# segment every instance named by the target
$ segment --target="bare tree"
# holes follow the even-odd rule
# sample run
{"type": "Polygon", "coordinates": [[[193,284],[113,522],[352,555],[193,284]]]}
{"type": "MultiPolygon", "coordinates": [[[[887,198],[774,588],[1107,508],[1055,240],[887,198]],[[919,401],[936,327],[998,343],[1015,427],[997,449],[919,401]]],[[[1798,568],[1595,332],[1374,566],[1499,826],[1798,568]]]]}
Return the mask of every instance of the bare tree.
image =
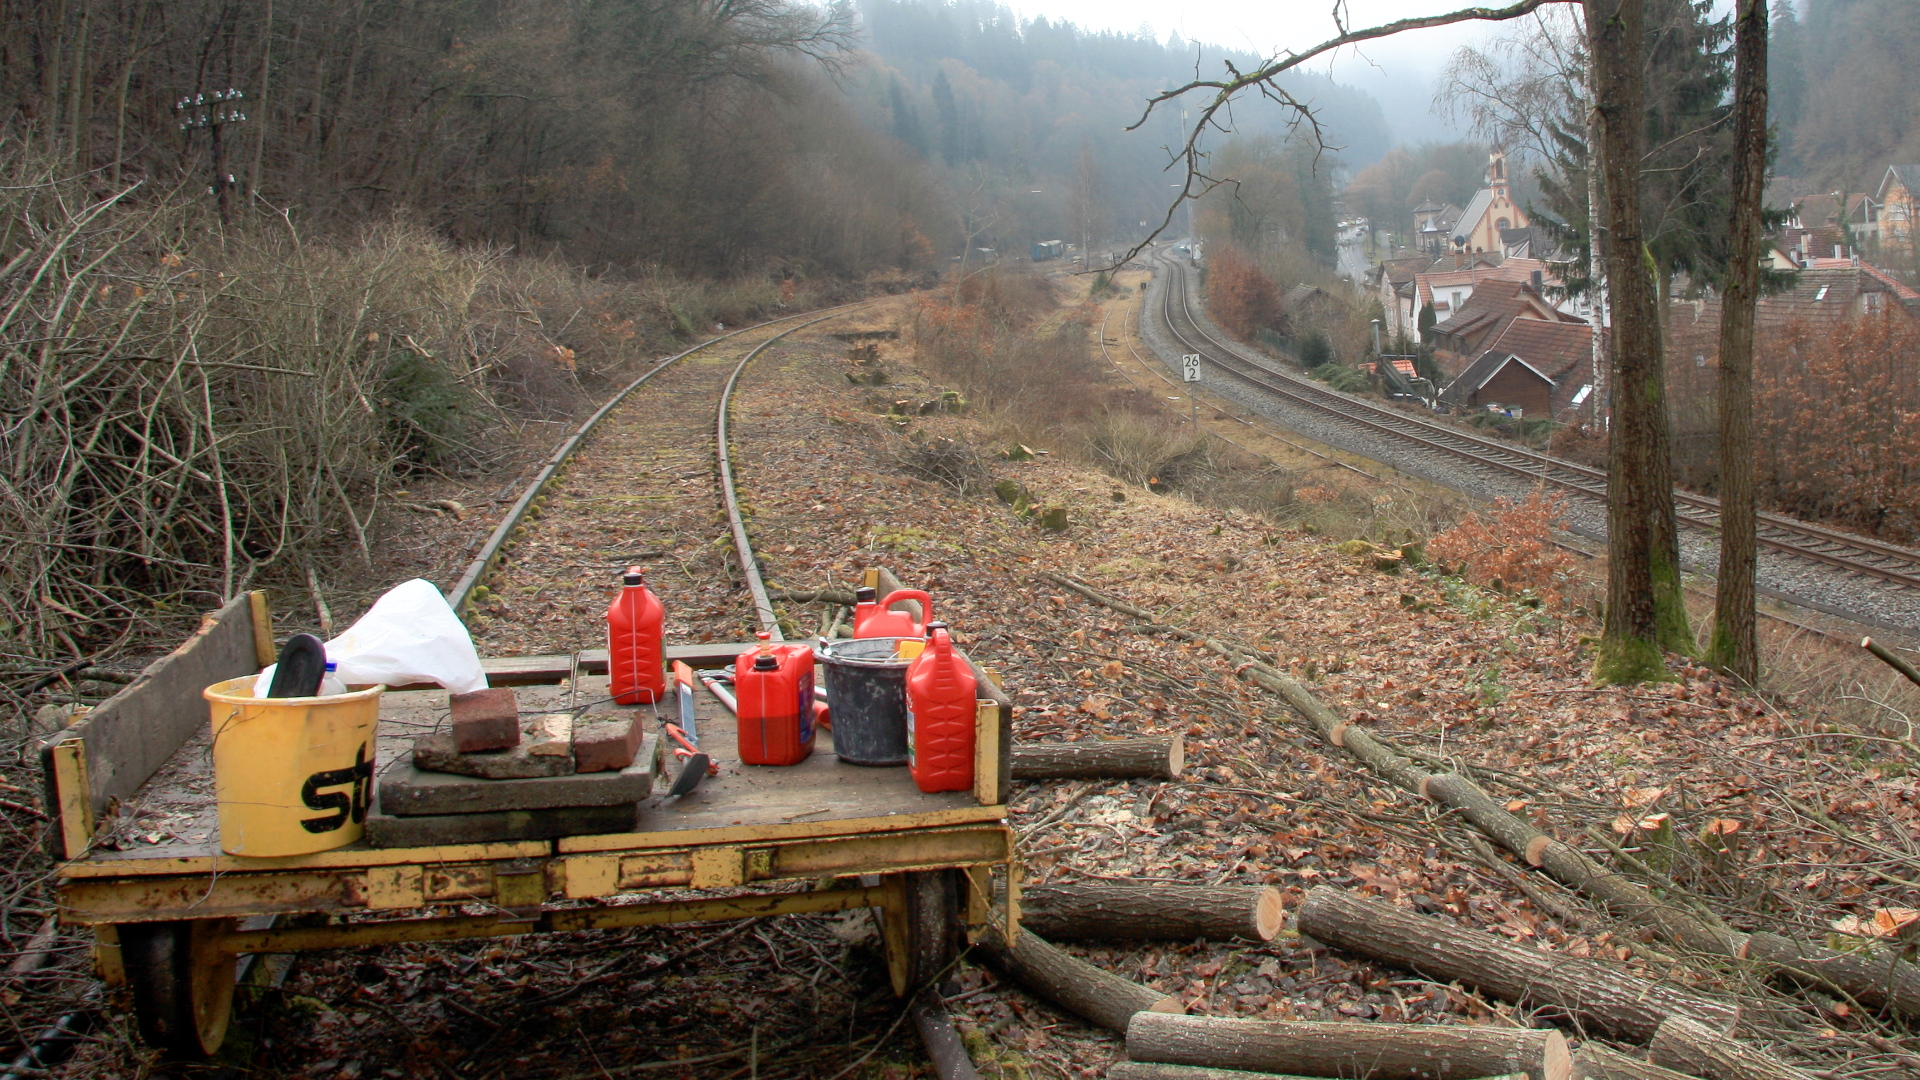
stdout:
{"type": "Polygon", "coordinates": [[[1685,651],[1691,648],[1681,587],[1657,298],[1645,246],[1640,177],[1644,148],[1644,0],[1584,0],[1599,131],[1596,153],[1603,194],[1600,219],[1593,225],[1606,236],[1606,262],[1615,319],[1611,347],[1615,377],[1612,389],[1613,430],[1609,445],[1609,574],[1605,624],[1593,674],[1600,683],[1634,683],[1665,677],[1662,648],[1685,651]]]}
{"type": "Polygon", "coordinates": [[[1768,71],[1768,12],[1764,0],[1741,0],[1736,16],[1734,125],[1735,135],[1728,255],[1719,349],[1718,398],[1720,446],[1721,535],[1714,624],[1709,655],[1713,665],[1751,686],[1759,677],[1755,610],[1756,532],[1754,483],[1752,378],[1756,303],[1761,284],[1760,235],[1767,161],[1768,71]]]}

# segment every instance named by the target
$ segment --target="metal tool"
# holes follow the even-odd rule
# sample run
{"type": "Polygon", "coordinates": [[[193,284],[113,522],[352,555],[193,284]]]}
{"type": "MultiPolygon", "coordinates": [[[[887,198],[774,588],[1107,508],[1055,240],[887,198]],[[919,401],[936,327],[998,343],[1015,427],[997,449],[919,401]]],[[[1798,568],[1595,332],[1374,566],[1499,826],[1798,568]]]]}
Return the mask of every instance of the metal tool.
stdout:
{"type": "Polygon", "coordinates": [[[675,679],[680,723],[668,723],[664,726],[669,737],[679,744],[672,753],[682,761],[682,769],[668,792],[668,797],[679,797],[691,793],[707,775],[718,773],[718,767],[708,755],[698,749],[694,725],[695,713],[692,686],[693,671],[682,662],[676,661],[672,666],[675,679]]]}

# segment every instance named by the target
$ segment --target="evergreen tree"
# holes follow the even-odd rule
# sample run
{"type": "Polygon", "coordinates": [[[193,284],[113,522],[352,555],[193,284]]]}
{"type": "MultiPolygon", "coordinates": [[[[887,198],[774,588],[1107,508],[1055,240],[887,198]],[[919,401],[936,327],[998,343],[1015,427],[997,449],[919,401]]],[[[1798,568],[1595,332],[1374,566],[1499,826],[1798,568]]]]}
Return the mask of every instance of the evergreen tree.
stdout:
{"type": "Polygon", "coordinates": [[[1806,85],[1805,81],[1803,47],[1804,32],[1791,0],[1776,0],[1773,8],[1769,54],[1768,93],[1772,121],[1782,134],[1783,142],[1790,138],[1791,129],[1799,122],[1803,112],[1806,85]]]}
{"type": "Polygon", "coordinates": [[[914,151],[917,156],[925,158],[928,152],[925,135],[915,109],[907,100],[899,79],[894,77],[889,86],[889,103],[892,115],[891,134],[914,151]]]}
{"type": "Polygon", "coordinates": [[[950,83],[943,70],[936,73],[932,84],[931,93],[939,135],[942,157],[949,166],[956,166],[966,159],[960,112],[950,83]]]}

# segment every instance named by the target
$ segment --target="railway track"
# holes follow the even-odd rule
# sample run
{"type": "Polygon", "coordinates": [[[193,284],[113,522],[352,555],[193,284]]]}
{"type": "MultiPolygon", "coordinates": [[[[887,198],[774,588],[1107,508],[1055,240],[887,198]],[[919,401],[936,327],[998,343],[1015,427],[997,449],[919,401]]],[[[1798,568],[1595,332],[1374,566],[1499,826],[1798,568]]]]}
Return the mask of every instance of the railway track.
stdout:
{"type": "Polygon", "coordinates": [[[696,612],[691,621],[739,624],[712,595],[699,595],[701,582],[727,579],[723,547],[746,584],[756,627],[783,641],[747,531],[734,476],[728,426],[734,395],[750,365],[772,346],[805,329],[855,313],[875,301],[864,301],[761,323],[722,335],[664,359],[614,395],[550,456],[493,531],[448,596],[456,610],[518,608],[527,592],[569,628],[553,636],[552,648],[566,645],[599,618],[612,573],[628,563],[674,564],[654,579],[671,611],[696,612]],[[724,510],[725,536],[715,536],[715,509],[724,510]],[[694,563],[713,563],[698,574],[694,563]]]}
{"type": "MultiPolygon", "coordinates": [[[[1194,312],[1188,274],[1174,263],[1159,260],[1167,284],[1161,290],[1160,318],[1165,329],[1185,351],[1199,355],[1204,363],[1246,385],[1363,431],[1368,437],[1545,484],[1604,506],[1607,480],[1604,471],[1477,436],[1350,397],[1248,357],[1208,330],[1194,312]]],[[[1899,589],[1920,592],[1920,552],[1763,512],[1760,516],[1758,535],[1760,548],[1867,578],[1899,589]]],[[[1686,492],[1675,492],[1681,523],[1718,536],[1718,500],[1686,492]]]]}

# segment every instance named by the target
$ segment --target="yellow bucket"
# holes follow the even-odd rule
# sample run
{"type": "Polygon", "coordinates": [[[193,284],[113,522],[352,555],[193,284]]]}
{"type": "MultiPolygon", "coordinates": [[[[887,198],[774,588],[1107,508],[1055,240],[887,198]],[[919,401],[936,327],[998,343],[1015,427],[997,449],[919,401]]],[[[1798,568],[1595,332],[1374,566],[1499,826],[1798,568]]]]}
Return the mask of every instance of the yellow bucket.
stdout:
{"type": "Polygon", "coordinates": [[[372,786],[381,687],[322,697],[261,699],[253,696],[254,675],[215,684],[202,692],[211,705],[212,751],[221,848],[228,854],[259,857],[305,854],[344,846],[361,838],[372,786]]]}

